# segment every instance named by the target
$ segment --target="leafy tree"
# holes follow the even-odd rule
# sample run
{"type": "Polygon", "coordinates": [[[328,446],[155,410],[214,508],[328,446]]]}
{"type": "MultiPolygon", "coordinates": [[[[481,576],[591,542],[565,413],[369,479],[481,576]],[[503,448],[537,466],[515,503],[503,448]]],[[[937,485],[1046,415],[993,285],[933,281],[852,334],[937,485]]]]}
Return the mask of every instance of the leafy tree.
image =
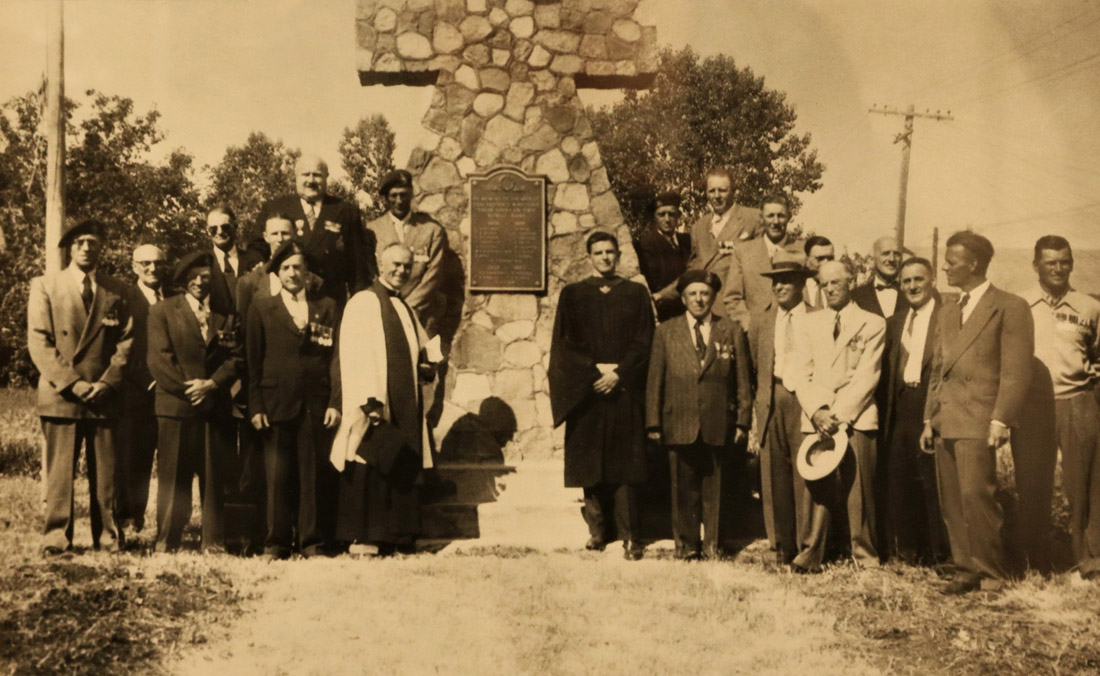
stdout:
{"type": "Polygon", "coordinates": [[[263,202],[295,191],[295,163],[302,153],[299,149],[286,147],[281,140],[272,140],[262,132],[251,132],[242,146],[230,146],[217,166],[208,169],[212,177],[211,185],[205,201],[208,209],[217,204],[227,204],[234,210],[247,238],[259,236],[259,232],[253,232],[254,221],[258,216],[263,202]]]}
{"type": "Polygon", "coordinates": [[[713,166],[727,167],[734,175],[737,203],[755,205],[769,192],[780,189],[792,196],[794,206],[798,206],[797,193],[819,190],[824,166],[819,162],[809,134],[795,134],[796,113],[782,92],[766,88],[763,77],[755,77],[749,68],[738,68],[730,56],[720,55],[702,59],[689,47],[676,52],[666,48],[661,54],[659,71],[652,88],[645,92],[628,91],[623,101],[607,108],[588,110],[614,192],[632,229],[642,227],[650,220],[646,212],[655,194],[664,190],[676,190],[685,198],[684,211],[690,217],[705,207],[704,173],[713,166]]]}
{"type": "Polygon", "coordinates": [[[345,128],[339,146],[342,166],[347,174],[353,191],[354,199],[368,218],[381,212],[384,208],[378,195],[378,188],[383,177],[394,169],[393,157],[395,145],[395,136],[385,117],[380,114],[360,119],[355,126],[345,128]]]}
{"type": "MultiPolygon", "coordinates": [[[[151,152],[163,139],[157,111],[136,114],[131,99],[87,91],[82,105],[66,99],[66,218],[71,222],[94,217],[106,223],[110,230],[103,268],[124,279],[130,279],[129,255],[136,243],[156,243],[175,257],[198,243],[201,233],[194,220],[199,210],[199,194],[193,182],[192,158],[180,149],[172,152],[159,164],[148,159],[151,152]]],[[[44,107],[44,87],[0,104],[0,205],[0,225],[5,246],[0,253],[0,288],[7,290],[0,303],[0,382],[30,382],[36,374],[26,351],[26,304],[29,279],[43,272],[46,140],[39,130],[44,107]]]]}

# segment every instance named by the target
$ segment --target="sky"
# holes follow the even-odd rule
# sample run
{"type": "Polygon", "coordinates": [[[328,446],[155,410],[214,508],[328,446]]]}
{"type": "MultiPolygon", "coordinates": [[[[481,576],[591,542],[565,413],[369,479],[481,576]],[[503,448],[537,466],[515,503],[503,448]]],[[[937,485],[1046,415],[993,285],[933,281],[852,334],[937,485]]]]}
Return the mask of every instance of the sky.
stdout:
{"type": "MultiPolygon", "coordinates": [[[[635,18],[658,29],[658,41],[671,47],[691,46],[702,55],[726,53],[783,92],[798,114],[797,132],[810,133],[826,170],[821,191],[807,196],[796,221],[853,251],[868,251],[873,238],[891,232],[896,220],[901,151],[894,141],[904,119],[868,112],[872,105],[949,112],[953,121],[916,119],[909,178],[906,243],[918,249],[930,245],[933,227],[940,227],[941,239],[954,230],[970,226],[1003,247],[1029,247],[1042,233],[1064,234],[1079,248],[1100,248],[1100,0],[682,0],[641,0],[635,18]]],[[[384,113],[397,133],[397,163],[403,165],[419,136],[433,88],[360,87],[355,69],[354,0],[65,0],[66,88],[70,97],[89,88],[133,98],[138,110],[158,109],[167,138],[161,153],[182,145],[202,164],[217,164],[227,146],[242,144],[250,131],[262,131],[292,146],[327,156],[336,171],[339,133],[365,115],[384,113]]],[[[0,0],[0,101],[25,93],[37,85],[46,63],[46,3],[41,0],[0,0]]],[[[613,102],[619,93],[581,90],[582,101],[598,105],[613,102]]]]}

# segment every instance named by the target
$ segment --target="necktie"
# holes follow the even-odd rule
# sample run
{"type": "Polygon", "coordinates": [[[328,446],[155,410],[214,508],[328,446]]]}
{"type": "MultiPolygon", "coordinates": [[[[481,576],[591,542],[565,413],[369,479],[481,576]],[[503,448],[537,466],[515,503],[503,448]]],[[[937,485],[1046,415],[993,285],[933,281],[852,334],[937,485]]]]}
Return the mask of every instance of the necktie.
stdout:
{"type": "Polygon", "coordinates": [[[291,296],[296,311],[293,314],[293,320],[296,326],[300,331],[305,329],[305,328],[308,323],[308,315],[301,312],[302,308],[301,296],[291,296]]]}
{"type": "Polygon", "coordinates": [[[841,332],[841,321],[839,311],[835,315],[834,325],[832,335],[834,342],[837,340],[841,332]]]}
{"type": "Polygon", "coordinates": [[[902,336],[902,346],[906,349],[907,353],[910,349],[916,316],[916,310],[911,310],[907,321],[905,330],[902,336]]]}
{"type": "Polygon", "coordinates": [[[83,279],[81,296],[86,313],[90,311],[94,296],[89,275],[85,274],[83,279]]]}
{"type": "Polygon", "coordinates": [[[701,331],[701,322],[696,321],[694,326],[695,344],[695,348],[697,359],[701,362],[705,359],[706,349],[706,344],[701,331]]]}
{"type": "Polygon", "coordinates": [[[235,272],[227,253],[224,258],[224,272],[226,276],[231,277],[235,275],[235,272]]]}
{"type": "Polygon", "coordinates": [[[159,287],[154,290],[154,295],[155,303],[159,303],[163,298],[163,293],[159,287]]]}
{"type": "Polygon", "coordinates": [[[787,312],[781,324],[781,338],[780,349],[775,358],[775,375],[780,381],[784,381],[786,360],[793,351],[793,313],[787,312]]]}
{"type": "Polygon", "coordinates": [[[209,311],[205,306],[200,304],[196,312],[196,316],[200,325],[200,330],[204,341],[209,341],[209,311]]]}
{"type": "Polygon", "coordinates": [[[317,217],[317,211],[315,203],[309,203],[309,208],[306,214],[307,220],[311,229],[314,225],[317,217]]]}
{"type": "Polygon", "coordinates": [[[965,322],[965,309],[970,299],[969,293],[967,292],[962,295],[959,301],[960,315],[960,326],[965,322]]]}

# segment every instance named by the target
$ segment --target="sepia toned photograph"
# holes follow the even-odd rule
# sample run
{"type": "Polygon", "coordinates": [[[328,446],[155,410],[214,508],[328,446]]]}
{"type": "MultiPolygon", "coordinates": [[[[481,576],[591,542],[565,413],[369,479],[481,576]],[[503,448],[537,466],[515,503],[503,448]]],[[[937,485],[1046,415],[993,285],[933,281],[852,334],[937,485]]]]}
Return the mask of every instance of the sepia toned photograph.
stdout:
{"type": "Polygon", "coordinates": [[[0,1],[0,646],[0,673],[14,675],[670,674],[973,675],[1100,674],[1100,102],[1100,4],[1091,0],[55,0],[0,1]]]}

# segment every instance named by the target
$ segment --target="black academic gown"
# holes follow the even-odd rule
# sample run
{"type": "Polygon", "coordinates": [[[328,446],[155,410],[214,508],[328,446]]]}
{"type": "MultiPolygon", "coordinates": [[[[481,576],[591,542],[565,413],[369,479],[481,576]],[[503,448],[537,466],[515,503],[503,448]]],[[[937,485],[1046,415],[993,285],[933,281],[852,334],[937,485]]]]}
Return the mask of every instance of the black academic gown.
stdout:
{"type": "Polygon", "coordinates": [[[592,277],[566,286],[560,294],[554,326],[548,375],[555,426],[565,423],[565,487],[590,487],[600,484],[637,484],[646,480],[646,467],[644,421],[645,383],[654,324],[648,291],[643,285],[620,278],[592,277]],[[608,395],[597,394],[592,386],[600,376],[598,363],[616,363],[620,386],[608,395]]]}

